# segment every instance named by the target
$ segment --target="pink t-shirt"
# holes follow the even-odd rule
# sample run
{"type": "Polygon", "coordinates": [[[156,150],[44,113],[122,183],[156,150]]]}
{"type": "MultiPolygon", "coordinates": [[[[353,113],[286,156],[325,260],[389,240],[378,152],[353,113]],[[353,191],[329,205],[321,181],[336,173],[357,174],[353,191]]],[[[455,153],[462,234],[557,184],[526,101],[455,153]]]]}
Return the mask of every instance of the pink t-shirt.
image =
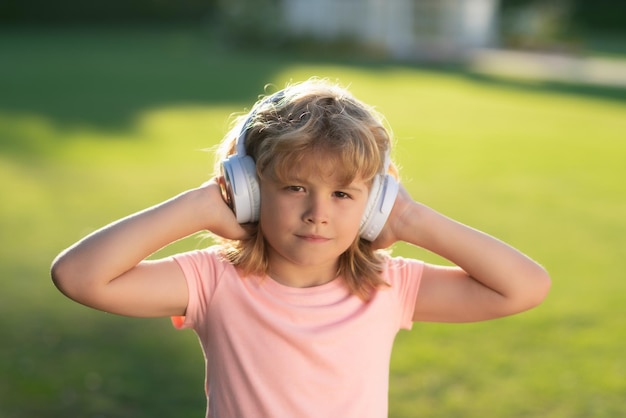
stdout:
{"type": "Polygon", "coordinates": [[[393,341],[400,328],[411,329],[413,310],[423,268],[423,262],[401,258],[389,258],[383,276],[392,287],[381,287],[368,303],[350,294],[340,278],[321,286],[306,288],[295,288],[282,285],[268,277],[240,277],[232,265],[218,256],[217,249],[213,248],[181,254],[174,257],[183,270],[189,289],[189,301],[185,317],[180,319],[179,328],[193,328],[200,339],[206,361],[207,418],[255,418],[259,417],[292,418],[320,417],[327,418],[387,418],[388,401],[389,364],[393,341]]]}

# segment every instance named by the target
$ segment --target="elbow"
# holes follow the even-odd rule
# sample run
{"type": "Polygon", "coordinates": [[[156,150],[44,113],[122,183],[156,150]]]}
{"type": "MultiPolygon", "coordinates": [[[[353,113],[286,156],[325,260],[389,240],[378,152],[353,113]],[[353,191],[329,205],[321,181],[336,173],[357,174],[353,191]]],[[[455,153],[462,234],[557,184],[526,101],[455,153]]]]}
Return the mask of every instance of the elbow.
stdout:
{"type": "Polygon", "coordinates": [[[526,290],[523,293],[524,297],[520,301],[520,311],[528,310],[536,307],[542,303],[546,298],[550,290],[552,282],[549,273],[542,266],[537,266],[536,270],[533,274],[528,276],[524,281],[526,290]]]}
{"type": "Polygon", "coordinates": [[[79,257],[77,257],[70,251],[58,255],[51,265],[50,272],[52,282],[63,295],[72,300],[86,306],[98,309],[102,306],[103,295],[105,294],[105,288],[108,283],[103,276],[94,270],[94,266],[79,257]]]}
{"type": "Polygon", "coordinates": [[[52,281],[58,290],[67,295],[68,274],[66,271],[65,264],[61,255],[53,261],[50,269],[50,273],[52,281]]]}
{"type": "Polygon", "coordinates": [[[77,276],[76,272],[76,268],[72,266],[72,262],[62,255],[60,255],[52,263],[50,271],[51,278],[53,283],[60,292],[69,298],[75,300],[80,300],[80,281],[77,276]]]}
{"type": "Polygon", "coordinates": [[[547,270],[540,266],[540,273],[536,275],[535,279],[536,285],[535,284],[536,292],[535,299],[536,305],[540,305],[547,296],[550,290],[552,283],[551,278],[547,270]]]}

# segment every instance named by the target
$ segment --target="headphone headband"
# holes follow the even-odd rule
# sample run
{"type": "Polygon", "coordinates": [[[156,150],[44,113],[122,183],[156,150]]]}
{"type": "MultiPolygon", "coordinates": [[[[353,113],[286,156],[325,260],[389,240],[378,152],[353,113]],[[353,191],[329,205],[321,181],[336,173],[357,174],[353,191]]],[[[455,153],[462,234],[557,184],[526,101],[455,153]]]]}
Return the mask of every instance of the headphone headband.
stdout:
{"type": "Polygon", "coordinates": [[[245,145],[245,141],[249,128],[249,126],[260,109],[267,104],[273,104],[278,102],[284,98],[285,94],[285,90],[281,90],[267,97],[262,101],[254,106],[243,124],[240,132],[237,138],[236,145],[236,154],[240,156],[244,156],[248,154],[246,154],[245,145]]]}

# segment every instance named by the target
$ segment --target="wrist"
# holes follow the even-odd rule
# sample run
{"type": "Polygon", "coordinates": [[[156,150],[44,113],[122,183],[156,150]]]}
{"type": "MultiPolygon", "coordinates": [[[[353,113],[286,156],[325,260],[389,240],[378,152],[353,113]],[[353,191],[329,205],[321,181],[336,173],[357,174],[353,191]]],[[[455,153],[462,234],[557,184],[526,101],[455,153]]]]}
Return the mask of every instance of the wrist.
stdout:
{"type": "Polygon", "coordinates": [[[398,240],[404,241],[420,247],[427,248],[432,235],[431,230],[436,227],[437,222],[437,218],[442,216],[429,207],[418,202],[412,201],[407,206],[400,215],[399,220],[395,229],[398,240]]]}
{"type": "Polygon", "coordinates": [[[218,221],[216,214],[216,204],[220,202],[216,199],[222,199],[219,195],[219,186],[212,182],[207,182],[201,186],[190,190],[184,193],[190,207],[190,220],[196,224],[198,231],[203,230],[211,230],[213,225],[218,221]]]}
{"type": "Polygon", "coordinates": [[[221,189],[215,178],[201,186],[188,192],[190,198],[193,206],[192,213],[190,214],[197,226],[198,230],[207,230],[217,235],[227,239],[242,239],[248,236],[248,234],[237,221],[236,217],[234,213],[225,201],[222,195],[221,189]]]}

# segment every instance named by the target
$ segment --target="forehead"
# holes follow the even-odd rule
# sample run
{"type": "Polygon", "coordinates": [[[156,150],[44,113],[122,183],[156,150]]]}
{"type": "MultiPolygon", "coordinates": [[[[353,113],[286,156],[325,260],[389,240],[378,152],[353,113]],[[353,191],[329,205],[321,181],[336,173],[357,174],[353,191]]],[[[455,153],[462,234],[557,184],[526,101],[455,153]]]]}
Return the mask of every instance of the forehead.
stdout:
{"type": "Polygon", "coordinates": [[[289,161],[282,168],[276,171],[275,175],[279,180],[319,181],[336,186],[346,186],[354,183],[365,182],[360,171],[357,162],[349,163],[335,153],[329,152],[316,152],[304,155],[299,158],[289,161]]]}

